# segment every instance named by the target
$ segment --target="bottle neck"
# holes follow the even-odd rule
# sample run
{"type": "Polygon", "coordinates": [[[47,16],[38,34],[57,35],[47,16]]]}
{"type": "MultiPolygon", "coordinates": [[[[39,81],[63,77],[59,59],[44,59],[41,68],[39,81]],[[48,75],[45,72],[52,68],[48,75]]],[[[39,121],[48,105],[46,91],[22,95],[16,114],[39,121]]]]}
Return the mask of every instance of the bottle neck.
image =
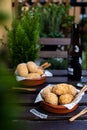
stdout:
{"type": "Polygon", "coordinates": [[[69,54],[73,55],[74,56],[78,55],[78,56],[82,57],[82,48],[80,36],[79,33],[80,35],[79,30],[79,25],[75,24],[72,25],[71,36],[71,42],[69,50],[69,54]]]}
{"type": "Polygon", "coordinates": [[[73,46],[76,45],[80,46],[78,45],[80,45],[80,41],[78,40],[80,40],[79,33],[79,25],[75,24],[72,25],[71,36],[71,44],[73,44],[73,46]]]}

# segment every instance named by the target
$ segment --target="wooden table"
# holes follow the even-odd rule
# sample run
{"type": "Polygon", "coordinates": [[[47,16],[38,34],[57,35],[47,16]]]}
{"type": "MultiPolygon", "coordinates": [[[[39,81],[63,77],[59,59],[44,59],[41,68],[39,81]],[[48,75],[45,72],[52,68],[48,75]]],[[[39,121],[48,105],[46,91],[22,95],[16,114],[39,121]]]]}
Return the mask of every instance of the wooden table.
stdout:
{"type": "MultiPolygon", "coordinates": [[[[62,115],[58,114],[54,114],[46,111],[41,108],[38,102],[36,105],[34,102],[39,91],[47,85],[50,84],[65,83],[63,82],[74,84],[72,85],[76,85],[79,82],[75,81],[69,81],[67,77],[67,70],[51,70],[49,71],[53,73],[53,77],[48,77],[45,84],[41,85],[36,87],[36,91],[34,92],[30,92],[22,90],[21,91],[17,90],[18,95],[18,99],[17,103],[19,103],[21,107],[21,111],[19,115],[17,115],[19,116],[14,118],[14,121],[18,128],[18,130],[87,130],[87,114],[84,115],[80,117],[73,122],[68,122],[69,118],[80,112],[83,108],[87,107],[87,91],[86,93],[83,97],[79,104],[79,107],[73,112],[66,114],[62,115]],[[36,116],[30,112],[30,108],[31,109],[33,108],[42,113],[48,115],[47,119],[42,119],[37,116],[36,116]]],[[[86,84],[87,82],[87,70],[83,70],[82,74],[83,74],[82,80],[81,83],[86,84]]],[[[76,87],[79,89],[81,88],[76,87]]]]}

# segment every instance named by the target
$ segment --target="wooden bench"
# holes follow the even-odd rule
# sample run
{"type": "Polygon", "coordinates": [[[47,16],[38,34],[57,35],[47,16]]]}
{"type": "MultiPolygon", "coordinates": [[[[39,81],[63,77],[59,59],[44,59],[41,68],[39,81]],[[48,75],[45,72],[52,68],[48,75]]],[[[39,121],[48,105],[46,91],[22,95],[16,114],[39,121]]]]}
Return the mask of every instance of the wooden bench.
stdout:
{"type": "Polygon", "coordinates": [[[70,38],[40,38],[39,43],[44,46],[42,48],[40,51],[40,58],[67,58],[68,54],[67,50],[67,46],[71,45],[70,44],[70,38]]]}

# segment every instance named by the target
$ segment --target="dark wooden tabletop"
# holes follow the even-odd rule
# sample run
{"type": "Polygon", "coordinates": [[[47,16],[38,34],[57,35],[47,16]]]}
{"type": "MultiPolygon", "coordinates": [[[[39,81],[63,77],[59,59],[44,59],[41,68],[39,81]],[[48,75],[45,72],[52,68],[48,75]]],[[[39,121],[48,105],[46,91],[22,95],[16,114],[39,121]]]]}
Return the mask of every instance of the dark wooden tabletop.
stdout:
{"type": "MultiPolygon", "coordinates": [[[[65,83],[69,83],[73,85],[75,85],[78,89],[82,89],[80,88],[82,87],[77,87],[77,82],[78,83],[80,83],[76,81],[72,81],[68,80],[67,75],[67,70],[50,70],[51,73],[52,71],[53,77],[49,77],[46,79],[46,83],[43,84],[39,86],[36,86],[36,91],[33,92],[21,90],[17,90],[18,98],[17,103],[20,105],[21,109],[21,110],[18,116],[16,117],[14,117],[14,121],[17,126],[18,130],[87,130],[87,114],[84,115],[78,118],[73,122],[69,122],[69,118],[70,118],[81,111],[83,108],[87,107],[87,92],[85,92],[85,94],[82,99],[79,103],[79,107],[74,111],[70,113],[61,115],[62,114],[56,114],[48,112],[44,110],[40,107],[39,103],[34,103],[35,100],[37,95],[41,89],[45,87],[46,85],[51,84],[65,83]],[[39,117],[31,113],[30,110],[34,108],[39,112],[43,114],[44,114],[48,115],[47,119],[42,119],[39,117]]],[[[82,74],[82,78],[80,84],[81,82],[84,86],[87,82],[87,70],[83,70],[82,74]]]]}

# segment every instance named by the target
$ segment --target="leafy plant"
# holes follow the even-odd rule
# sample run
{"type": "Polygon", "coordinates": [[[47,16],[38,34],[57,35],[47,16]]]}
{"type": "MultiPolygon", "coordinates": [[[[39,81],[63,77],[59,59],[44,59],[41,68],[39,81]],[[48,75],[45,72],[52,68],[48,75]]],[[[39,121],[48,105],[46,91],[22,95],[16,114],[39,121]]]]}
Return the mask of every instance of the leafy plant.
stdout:
{"type": "Polygon", "coordinates": [[[41,15],[40,19],[41,25],[41,30],[40,37],[64,37],[64,33],[66,29],[70,27],[74,19],[74,16],[69,16],[69,14],[68,14],[70,6],[68,5],[59,4],[57,5],[53,3],[54,4],[49,4],[39,7],[40,11],[40,17],[41,15]]]}
{"type": "Polygon", "coordinates": [[[0,113],[1,121],[0,128],[3,130],[7,129],[8,130],[15,130],[16,128],[15,124],[13,122],[13,118],[18,115],[19,111],[20,110],[18,105],[16,103],[16,99],[18,100],[15,93],[12,88],[14,84],[15,87],[17,87],[17,82],[15,81],[15,77],[9,72],[7,67],[6,66],[3,62],[2,63],[0,58],[0,113]]]}
{"type": "Polygon", "coordinates": [[[39,48],[38,42],[40,30],[39,18],[39,14],[38,9],[35,9],[31,11],[26,11],[23,16],[19,19],[14,19],[12,25],[12,29],[10,30],[6,28],[7,30],[8,39],[8,43],[9,55],[11,59],[11,61],[15,67],[18,63],[25,62],[26,62],[30,60],[34,61],[38,56],[38,52],[39,48]]]}
{"type": "Polygon", "coordinates": [[[87,69],[87,61],[86,63],[87,59],[87,17],[86,19],[85,17],[81,19],[80,24],[81,29],[80,32],[81,32],[80,35],[82,39],[82,46],[83,44],[82,48],[83,46],[82,50],[83,48],[82,59],[82,65],[83,69],[87,69]]]}

